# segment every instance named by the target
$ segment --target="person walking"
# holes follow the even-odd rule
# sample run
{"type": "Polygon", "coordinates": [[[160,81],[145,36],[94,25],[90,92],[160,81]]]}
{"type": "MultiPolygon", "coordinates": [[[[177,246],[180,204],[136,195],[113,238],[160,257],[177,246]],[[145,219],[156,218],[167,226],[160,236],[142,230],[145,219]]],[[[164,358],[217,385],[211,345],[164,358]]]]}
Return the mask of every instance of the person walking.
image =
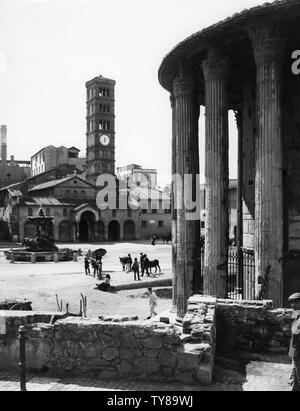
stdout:
{"type": "Polygon", "coordinates": [[[131,268],[131,271],[135,272],[134,273],[134,280],[137,281],[141,281],[139,274],[139,265],[138,260],[139,259],[135,258],[134,262],[131,268]]]}
{"type": "Polygon", "coordinates": [[[149,319],[153,318],[152,317],[157,315],[157,312],[155,310],[158,304],[157,296],[153,289],[152,288],[148,288],[148,291],[150,295],[149,298],[150,313],[150,317],[147,318],[149,319]]]}
{"type": "Polygon", "coordinates": [[[88,275],[90,275],[90,265],[89,260],[86,256],[84,259],[85,274],[88,275]]]}
{"type": "Polygon", "coordinates": [[[300,391],[300,293],[296,293],[289,297],[289,302],[293,311],[292,318],[293,320],[291,332],[291,338],[289,355],[292,360],[292,365],[293,367],[291,377],[291,391],[300,391]]]}

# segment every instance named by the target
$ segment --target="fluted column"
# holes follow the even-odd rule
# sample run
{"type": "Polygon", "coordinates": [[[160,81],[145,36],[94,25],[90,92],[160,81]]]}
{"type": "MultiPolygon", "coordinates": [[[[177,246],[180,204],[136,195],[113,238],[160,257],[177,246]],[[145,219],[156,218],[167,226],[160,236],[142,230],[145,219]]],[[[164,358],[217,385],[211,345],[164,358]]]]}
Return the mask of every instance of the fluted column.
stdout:
{"type": "Polygon", "coordinates": [[[252,41],[257,71],[257,109],[258,129],[255,146],[256,157],[255,204],[255,251],[256,273],[256,298],[272,299],[275,306],[281,306],[283,301],[283,268],[282,264],[283,248],[283,209],[282,186],[282,143],[281,120],[281,70],[285,41],[278,27],[273,25],[268,25],[249,30],[249,34],[252,41]]]}
{"type": "MultiPolygon", "coordinates": [[[[191,175],[194,177],[191,190],[196,190],[196,178],[199,174],[199,163],[198,128],[199,109],[196,97],[194,79],[190,76],[184,76],[175,78],[173,86],[176,108],[175,107],[176,139],[176,173],[181,176],[182,182],[184,182],[185,175],[191,175]]],[[[182,199],[182,207],[176,210],[177,224],[177,252],[176,273],[177,295],[176,299],[177,317],[182,318],[186,311],[188,298],[193,294],[194,277],[201,275],[197,272],[198,262],[197,258],[200,251],[200,215],[198,220],[188,220],[188,214],[189,212],[186,207],[186,196],[188,192],[183,183],[182,187],[177,186],[176,191],[176,205],[180,204],[182,199]]]]}
{"type": "Polygon", "coordinates": [[[238,136],[238,167],[237,174],[238,178],[237,189],[237,223],[236,242],[238,257],[238,275],[237,288],[243,290],[243,299],[244,297],[244,291],[243,258],[243,197],[242,193],[243,189],[243,113],[241,109],[235,110],[235,117],[237,126],[238,136]]]}
{"type": "Polygon", "coordinates": [[[226,289],[228,268],[228,241],[229,227],[228,204],[228,187],[229,183],[228,160],[228,123],[227,80],[229,69],[229,63],[227,59],[213,51],[203,63],[203,69],[205,81],[206,135],[206,165],[205,169],[206,181],[206,225],[205,248],[204,279],[204,290],[205,294],[225,298],[227,293],[226,289]]]}
{"type": "MultiPolygon", "coordinates": [[[[178,272],[176,267],[177,265],[177,210],[175,209],[176,187],[175,181],[173,179],[172,184],[172,189],[171,196],[172,202],[171,207],[172,205],[172,287],[173,292],[172,294],[173,302],[172,311],[176,313],[177,295],[177,278],[178,272]]],[[[171,93],[170,100],[172,112],[172,169],[171,171],[173,178],[176,174],[176,154],[177,150],[176,143],[176,106],[175,97],[171,93]]]]}

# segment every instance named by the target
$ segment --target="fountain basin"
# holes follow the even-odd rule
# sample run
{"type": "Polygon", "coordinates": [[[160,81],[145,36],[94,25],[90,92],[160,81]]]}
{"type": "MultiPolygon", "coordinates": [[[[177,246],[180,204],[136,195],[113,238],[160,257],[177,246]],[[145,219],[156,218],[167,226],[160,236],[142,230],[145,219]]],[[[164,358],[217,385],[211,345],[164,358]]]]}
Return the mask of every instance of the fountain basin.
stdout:
{"type": "Polygon", "coordinates": [[[34,258],[35,262],[54,262],[57,255],[57,261],[61,262],[68,261],[73,261],[73,256],[74,250],[66,249],[65,250],[61,249],[57,251],[43,252],[31,252],[26,250],[26,248],[15,248],[17,249],[12,249],[8,251],[4,251],[4,256],[5,254],[7,260],[12,260],[12,256],[15,262],[32,262],[34,258]]]}

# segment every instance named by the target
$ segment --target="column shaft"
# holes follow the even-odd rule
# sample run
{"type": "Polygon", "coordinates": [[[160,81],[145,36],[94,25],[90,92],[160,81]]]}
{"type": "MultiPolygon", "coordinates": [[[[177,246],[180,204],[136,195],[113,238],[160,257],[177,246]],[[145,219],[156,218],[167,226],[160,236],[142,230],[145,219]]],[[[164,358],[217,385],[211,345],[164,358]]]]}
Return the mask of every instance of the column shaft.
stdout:
{"type": "Polygon", "coordinates": [[[181,176],[182,182],[182,187],[177,186],[176,190],[177,204],[183,203],[182,208],[177,210],[177,257],[176,268],[177,300],[176,305],[178,318],[182,318],[186,311],[188,298],[193,294],[194,279],[201,274],[198,271],[198,256],[200,253],[200,214],[198,220],[188,220],[188,211],[185,206],[187,199],[187,195],[191,195],[191,192],[196,190],[196,178],[199,174],[198,122],[199,112],[196,96],[194,82],[192,77],[187,76],[179,78],[176,78],[174,82],[174,94],[176,102],[176,173],[181,176]],[[184,182],[185,175],[193,175],[193,181],[191,187],[185,187],[184,182]]]}
{"type": "Polygon", "coordinates": [[[283,298],[283,269],[282,265],[283,247],[283,209],[282,186],[282,145],[281,122],[281,64],[284,47],[284,40],[272,34],[274,27],[263,27],[251,31],[250,35],[253,45],[257,68],[257,108],[258,130],[255,149],[256,153],[255,208],[255,250],[256,272],[256,297],[263,299],[272,299],[275,306],[281,306],[283,298]]]}
{"type": "MultiPolygon", "coordinates": [[[[172,191],[171,195],[172,201],[172,274],[173,292],[172,296],[173,302],[172,311],[176,312],[177,294],[177,274],[178,276],[177,265],[177,216],[175,207],[176,189],[176,185],[174,179],[172,181],[172,191]]],[[[176,142],[176,108],[175,99],[172,94],[170,98],[172,113],[172,168],[171,170],[173,179],[176,174],[176,155],[177,151],[176,142]]]]}
{"type": "Polygon", "coordinates": [[[228,264],[228,242],[229,226],[228,203],[228,187],[229,183],[228,162],[228,113],[227,90],[228,61],[224,58],[215,56],[209,58],[203,63],[203,67],[206,86],[205,91],[206,121],[206,165],[205,169],[206,179],[206,226],[205,247],[204,290],[205,294],[225,298],[227,294],[226,286],[227,282],[228,264]]]}

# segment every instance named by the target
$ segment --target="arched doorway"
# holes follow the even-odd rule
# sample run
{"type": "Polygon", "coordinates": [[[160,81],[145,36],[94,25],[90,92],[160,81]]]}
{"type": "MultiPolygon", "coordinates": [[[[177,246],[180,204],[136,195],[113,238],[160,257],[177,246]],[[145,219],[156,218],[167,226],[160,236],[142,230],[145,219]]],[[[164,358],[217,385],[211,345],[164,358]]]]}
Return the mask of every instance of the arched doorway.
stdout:
{"type": "Polygon", "coordinates": [[[30,221],[26,221],[24,225],[24,238],[35,238],[36,236],[36,228],[35,224],[34,224],[30,221]]]}
{"type": "Polygon", "coordinates": [[[120,225],[117,220],[116,222],[115,220],[109,223],[108,230],[108,240],[111,241],[119,241],[120,239],[120,225]]]}
{"type": "Polygon", "coordinates": [[[124,224],[124,240],[134,240],[135,238],[135,225],[133,221],[129,220],[126,220],[124,224]]]}
{"type": "Polygon", "coordinates": [[[79,241],[82,242],[90,242],[95,240],[95,214],[89,211],[85,211],[81,216],[81,220],[79,226],[79,241]]]}
{"type": "Polygon", "coordinates": [[[99,242],[103,242],[105,239],[105,227],[103,221],[99,220],[97,223],[96,228],[96,241],[99,242]]]}
{"type": "Polygon", "coordinates": [[[62,221],[59,225],[59,241],[64,242],[70,242],[71,240],[71,225],[69,221],[65,220],[66,221],[62,221]]]}

